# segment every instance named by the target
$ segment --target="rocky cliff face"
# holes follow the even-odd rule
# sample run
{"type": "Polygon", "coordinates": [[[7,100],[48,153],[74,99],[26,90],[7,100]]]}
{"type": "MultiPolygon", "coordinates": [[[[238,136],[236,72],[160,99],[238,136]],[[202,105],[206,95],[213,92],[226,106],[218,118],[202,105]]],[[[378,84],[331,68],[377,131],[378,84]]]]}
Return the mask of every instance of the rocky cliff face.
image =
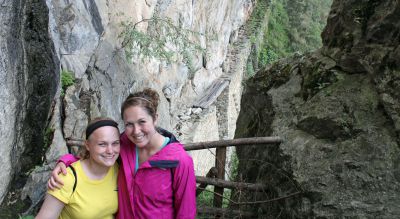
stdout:
{"type": "MultiPolygon", "coordinates": [[[[1,34],[1,104],[6,107],[0,114],[2,141],[0,164],[3,168],[0,186],[0,201],[4,200],[3,207],[12,206],[14,216],[22,210],[12,205],[21,198],[29,201],[34,205],[40,201],[44,193],[49,169],[60,155],[67,152],[66,139],[80,139],[88,121],[96,116],[107,115],[121,122],[119,109],[122,102],[129,93],[147,87],[151,87],[159,91],[161,97],[159,125],[175,132],[183,142],[202,140],[214,140],[224,137],[233,137],[233,129],[226,128],[220,133],[219,126],[234,123],[238,114],[241,78],[249,49],[247,33],[239,31],[251,14],[256,1],[246,0],[199,1],[181,0],[164,1],[150,0],[133,1],[129,0],[92,1],[30,0],[32,1],[3,1],[0,13],[2,19],[1,34]],[[122,30],[121,21],[139,23],[138,29],[145,34],[160,27],[145,21],[154,17],[168,19],[177,27],[195,32],[192,42],[200,45],[203,49],[191,54],[190,60],[177,53],[173,62],[152,58],[141,59],[140,55],[127,60],[119,36],[122,30]],[[207,93],[208,87],[216,80],[221,78],[232,82],[225,90],[225,94],[215,102],[221,102],[205,108],[193,108],[194,103],[207,93]],[[71,72],[76,82],[61,93],[60,70],[71,72]],[[10,187],[10,180],[22,168],[23,179],[16,189],[10,187]],[[235,62],[236,55],[230,56],[230,51],[236,51],[234,46],[239,46],[243,51],[240,55],[242,60],[239,65],[228,65],[235,62]],[[39,165],[30,174],[25,185],[27,170],[35,165],[39,165]],[[224,122],[217,118],[220,111],[224,113],[224,122]],[[43,136],[51,147],[44,149],[43,136]],[[223,103],[230,103],[232,107],[223,103]]],[[[12,217],[2,212],[1,217],[12,217]]]]}
{"type": "Polygon", "coordinates": [[[243,180],[253,182],[262,182],[267,184],[269,189],[255,195],[246,193],[236,196],[237,200],[248,201],[278,199],[246,207],[265,215],[287,218],[398,218],[400,214],[398,206],[400,202],[400,127],[399,123],[400,109],[400,45],[400,5],[398,1],[349,1],[337,0],[333,2],[327,26],[322,34],[324,47],[320,50],[304,56],[296,56],[279,62],[266,69],[259,72],[247,82],[241,104],[242,108],[238,119],[235,137],[270,136],[281,136],[284,142],[280,145],[237,148],[239,160],[239,171],[243,180]]]}
{"type": "MultiPolygon", "coordinates": [[[[43,140],[44,132],[59,78],[59,62],[52,43],[48,33],[48,9],[43,1],[29,0],[25,1],[2,1],[0,9],[1,24],[0,33],[0,46],[1,50],[0,57],[0,103],[1,107],[0,120],[0,152],[1,156],[0,163],[2,170],[0,174],[0,200],[3,200],[8,188],[15,190],[21,189],[26,179],[24,173],[42,160],[44,152],[43,147],[43,140]]],[[[13,193],[9,193],[9,197],[13,197],[13,193]]]]}

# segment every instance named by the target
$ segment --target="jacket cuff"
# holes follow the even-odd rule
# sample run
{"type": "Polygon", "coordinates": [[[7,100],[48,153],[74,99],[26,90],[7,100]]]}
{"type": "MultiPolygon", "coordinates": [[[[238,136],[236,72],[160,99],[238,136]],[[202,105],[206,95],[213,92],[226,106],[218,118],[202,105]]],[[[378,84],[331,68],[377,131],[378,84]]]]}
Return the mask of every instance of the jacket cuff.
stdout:
{"type": "Polygon", "coordinates": [[[70,166],[70,165],[78,160],[79,160],[79,158],[74,156],[75,155],[70,154],[66,154],[62,156],[61,156],[57,162],[57,163],[60,162],[64,163],[67,167],[70,166]]]}

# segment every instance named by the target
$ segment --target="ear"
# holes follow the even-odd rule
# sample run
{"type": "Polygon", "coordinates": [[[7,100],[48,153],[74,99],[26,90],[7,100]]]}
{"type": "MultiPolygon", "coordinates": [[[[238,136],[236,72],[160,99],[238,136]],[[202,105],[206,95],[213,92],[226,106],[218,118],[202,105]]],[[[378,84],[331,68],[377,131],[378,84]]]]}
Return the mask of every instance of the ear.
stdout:
{"type": "Polygon", "coordinates": [[[89,151],[90,151],[89,146],[88,140],[85,140],[85,144],[84,142],[86,150],[89,151]]]}
{"type": "Polygon", "coordinates": [[[155,116],[154,123],[155,127],[158,122],[159,114],[156,114],[155,116]]]}

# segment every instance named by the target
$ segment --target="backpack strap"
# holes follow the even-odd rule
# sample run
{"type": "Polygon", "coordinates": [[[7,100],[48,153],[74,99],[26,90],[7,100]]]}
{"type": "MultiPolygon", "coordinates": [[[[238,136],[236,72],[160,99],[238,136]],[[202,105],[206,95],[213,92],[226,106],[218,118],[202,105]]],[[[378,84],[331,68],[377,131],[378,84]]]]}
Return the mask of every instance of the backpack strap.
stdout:
{"type": "Polygon", "coordinates": [[[175,168],[177,167],[172,167],[171,169],[170,167],[171,176],[171,180],[172,196],[172,203],[174,207],[175,204],[175,198],[174,183],[174,176],[175,168]]]}
{"type": "Polygon", "coordinates": [[[71,166],[67,166],[72,170],[74,177],[75,181],[74,182],[72,193],[71,196],[73,194],[76,188],[77,182],[77,177],[76,170],[70,165],[71,166]]]}

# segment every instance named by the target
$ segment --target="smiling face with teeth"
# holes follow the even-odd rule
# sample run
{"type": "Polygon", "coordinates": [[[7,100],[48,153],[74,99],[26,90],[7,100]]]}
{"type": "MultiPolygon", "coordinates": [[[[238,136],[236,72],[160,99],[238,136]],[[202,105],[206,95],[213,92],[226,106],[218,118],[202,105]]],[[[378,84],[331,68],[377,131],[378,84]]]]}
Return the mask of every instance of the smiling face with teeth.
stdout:
{"type": "Polygon", "coordinates": [[[123,113],[123,117],[125,126],[125,132],[130,141],[132,141],[137,147],[142,148],[151,148],[154,143],[155,139],[154,137],[157,133],[156,129],[157,115],[154,119],[146,110],[146,109],[140,106],[132,106],[125,109],[123,113]]]}
{"type": "Polygon", "coordinates": [[[97,166],[101,168],[113,166],[115,162],[119,155],[120,149],[120,145],[119,132],[117,128],[110,126],[104,126],[97,129],[90,135],[89,139],[85,141],[85,146],[89,154],[89,161],[91,165],[97,166]]]}

